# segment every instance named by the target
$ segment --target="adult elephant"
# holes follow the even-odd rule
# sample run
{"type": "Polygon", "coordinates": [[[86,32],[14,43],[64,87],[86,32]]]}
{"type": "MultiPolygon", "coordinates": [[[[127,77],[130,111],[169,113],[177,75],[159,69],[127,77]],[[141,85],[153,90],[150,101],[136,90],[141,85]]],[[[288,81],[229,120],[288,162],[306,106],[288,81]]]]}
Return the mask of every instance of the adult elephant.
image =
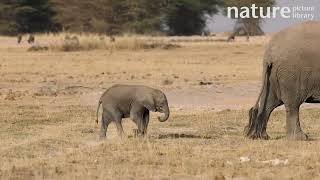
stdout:
{"type": "Polygon", "coordinates": [[[267,125],[271,112],[277,107],[284,104],[286,111],[286,134],[288,139],[301,140],[307,140],[308,136],[303,132],[300,126],[299,115],[299,109],[301,104],[305,103],[320,103],[320,22],[311,21],[298,24],[288,28],[274,35],[269,44],[265,53],[263,64],[263,83],[261,91],[256,104],[249,110],[249,123],[245,129],[245,134],[252,139],[268,139],[269,137],[266,131],[267,125]]]}

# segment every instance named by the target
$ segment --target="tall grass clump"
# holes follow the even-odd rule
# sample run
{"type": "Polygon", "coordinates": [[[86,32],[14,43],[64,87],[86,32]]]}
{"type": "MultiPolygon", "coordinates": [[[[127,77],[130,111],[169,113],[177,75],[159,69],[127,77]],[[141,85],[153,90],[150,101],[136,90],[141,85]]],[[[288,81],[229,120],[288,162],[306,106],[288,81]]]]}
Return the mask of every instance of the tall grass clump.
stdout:
{"type": "Polygon", "coordinates": [[[114,37],[114,40],[111,40],[111,38],[105,35],[91,34],[78,34],[62,33],[57,34],[53,34],[39,35],[38,40],[42,44],[48,47],[48,50],[55,51],[69,52],[74,51],[78,51],[103,50],[130,50],[149,49],[153,49],[157,48],[166,49],[177,48],[181,46],[173,44],[172,43],[160,40],[152,40],[148,37],[144,36],[130,35],[118,36],[114,37]]]}

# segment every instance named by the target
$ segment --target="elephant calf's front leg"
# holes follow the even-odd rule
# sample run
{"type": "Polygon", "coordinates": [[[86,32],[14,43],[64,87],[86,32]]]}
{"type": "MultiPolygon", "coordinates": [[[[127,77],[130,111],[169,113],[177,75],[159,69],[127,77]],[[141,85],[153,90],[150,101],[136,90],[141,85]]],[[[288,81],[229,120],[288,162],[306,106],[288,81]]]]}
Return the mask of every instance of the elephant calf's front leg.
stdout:
{"type": "Polygon", "coordinates": [[[130,116],[137,126],[138,128],[138,133],[141,135],[145,135],[146,129],[146,127],[144,117],[144,107],[136,106],[135,106],[131,109],[130,116]]]}
{"type": "Polygon", "coordinates": [[[144,134],[147,134],[148,124],[149,124],[149,120],[150,114],[149,116],[150,113],[148,109],[145,109],[143,116],[144,124],[144,134]]]}
{"type": "Polygon", "coordinates": [[[140,117],[137,116],[133,118],[133,120],[136,124],[138,128],[138,133],[139,135],[143,135],[143,137],[146,133],[146,128],[145,123],[143,118],[141,117],[140,117]]]}
{"type": "Polygon", "coordinates": [[[124,135],[124,133],[122,125],[122,120],[120,119],[116,120],[115,122],[117,129],[118,135],[122,138],[124,135]]]}

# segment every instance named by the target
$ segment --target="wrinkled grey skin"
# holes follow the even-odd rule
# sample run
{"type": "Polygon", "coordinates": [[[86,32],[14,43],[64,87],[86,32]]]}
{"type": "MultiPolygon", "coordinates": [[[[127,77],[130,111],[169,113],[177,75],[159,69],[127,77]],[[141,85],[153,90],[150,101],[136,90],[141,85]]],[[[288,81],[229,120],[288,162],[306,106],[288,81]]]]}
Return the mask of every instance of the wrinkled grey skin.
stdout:
{"type": "Polygon", "coordinates": [[[269,137],[266,130],[269,117],[272,111],[277,107],[284,104],[286,111],[286,134],[288,139],[299,140],[307,140],[308,136],[303,132],[300,126],[299,115],[299,109],[301,104],[305,103],[320,103],[320,22],[305,22],[288,28],[276,34],[271,40],[265,54],[263,65],[263,85],[258,99],[254,107],[252,107],[249,113],[249,125],[244,129],[247,136],[254,139],[268,139],[269,137]]]}
{"type": "MultiPolygon", "coordinates": [[[[139,134],[144,135],[146,134],[149,121],[149,111],[164,113],[164,117],[158,117],[158,121],[162,122],[166,121],[169,117],[170,113],[168,104],[167,99],[165,95],[162,91],[145,86],[135,85],[114,85],[107,90],[100,98],[97,113],[97,117],[98,115],[99,108],[102,103],[103,110],[101,123],[100,138],[105,138],[108,126],[112,121],[115,122],[119,135],[121,136],[124,134],[122,126],[122,118],[131,118],[137,126],[139,134]]],[[[98,123],[98,119],[96,122],[98,123]]]]}

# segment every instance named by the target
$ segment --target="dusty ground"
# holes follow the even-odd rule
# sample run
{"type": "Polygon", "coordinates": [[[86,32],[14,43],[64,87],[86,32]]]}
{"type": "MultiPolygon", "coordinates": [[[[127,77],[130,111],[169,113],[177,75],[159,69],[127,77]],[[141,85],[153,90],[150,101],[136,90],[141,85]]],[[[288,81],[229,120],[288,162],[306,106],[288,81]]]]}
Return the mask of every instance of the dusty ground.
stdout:
{"type": "Polygon", "coordinates": [[[301,117],[304,130],[310,135],[313,141],[303,142],[294,142],[285,140],[284,135],[285,128],[284,113],[281,109],[273,114],[269,124],[268,132],[272,139],[268,141],[253,141],[242,136],[243,129],[247,122],[247,111],[255,101],[260,88],[261,62],[265,45],[269,37],[255,37],[249,43],[241,39],[234,43],[218,42],[180,42],[181,48],[167,50],[161,49],[114,51],[111,55],[108,50],[99,50],[75,52],[27,52],[28,45],[17,45],[14,38],[0,37],[0,44],[0,168],[0,179],[215,179],[320,179],[319,154],[320,124],[317,120],[320,116],[316,106],[310,106],[302,111],[301,117]],[[99,141],[97,137],[99,126],[94,123],[97,100],[105,89],[116,83],[135,84],[143,84],[162,89],[167,95],[173,113],[167,123],[161,123],[156,120],[156,114],[152,114],[148,137],[144,139],[132,137],[133,123],[127,119],[124,128],[129,138],[119,139],[116,134],[115,127],[110,126],[107,140],[99,141]]]}

